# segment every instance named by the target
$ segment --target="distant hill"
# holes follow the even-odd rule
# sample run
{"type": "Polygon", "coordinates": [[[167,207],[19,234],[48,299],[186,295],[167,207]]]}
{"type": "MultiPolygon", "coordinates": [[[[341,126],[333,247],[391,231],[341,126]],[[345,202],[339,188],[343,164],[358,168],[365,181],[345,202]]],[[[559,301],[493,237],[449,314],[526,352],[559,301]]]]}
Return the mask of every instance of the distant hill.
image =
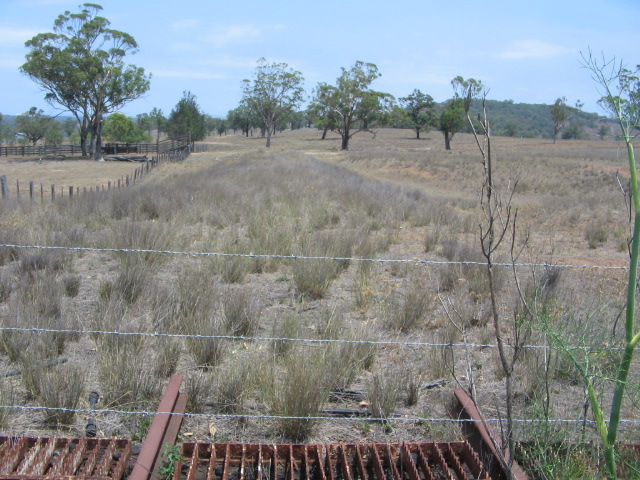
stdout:
{"type": "MultiPolygon", "coordinates": [[[[510,100],[501,101],[487,100],[486,105],[488,118],[490,122],[493,136],[506,136],[536,138],[552,138],[554,125],[550,112],[549,105],[516,103],[510,100]]],[[[584,138],[596,138],[601,124],[608,125],[614,132],[616,124],[609,118],[593,113],[585,112],[568,106],[568,120],[559,135],[560,138],[565,130],[572,124],[579,124],[582,128],[584,138]]],[[[480,101],[474,101],[471,108],[471,118],[475,118],[482,108],[480,101]]]]}

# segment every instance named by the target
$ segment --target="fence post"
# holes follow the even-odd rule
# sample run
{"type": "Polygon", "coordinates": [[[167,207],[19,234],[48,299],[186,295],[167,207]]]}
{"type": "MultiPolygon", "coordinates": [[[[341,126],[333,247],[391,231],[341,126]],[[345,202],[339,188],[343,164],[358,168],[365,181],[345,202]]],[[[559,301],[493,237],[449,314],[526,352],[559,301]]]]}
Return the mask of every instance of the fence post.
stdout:
{"type": "Polygon", "coordinates": [[[55,185],[53,184],[51,184],[51,195],[52,203],[55,199],[55,185]]]}
{"type": "Polygon", "coordinates": [[[73,186],[69,186],[69,197],[72,198],[74,194],[74,188],[73,186]]]}
{"type": "Polygon", "coordinates": [[[126,178],[126,186],[128,187],[130,184],[130,177],[127,173],[126,178]]]}
{"type": "Polygon", "coordinates": [[[30,200],[33,201],[34,201],[35,194],[34,189],[34,183],[33,181],[29,181],[29,190],[30,200]]]}
{"type": "Polygon", "coordinates": [[[20,189],[19,180],[16,180],[16,190],[17,188],[16,195],[17,193],[16,198],[19,199],[20,195],[20,189]]]}
{"type": "Polygon", "coordinates": [[[3,199],[9,199],[9,192],[8,187],[7,178],[5,175],[1,175],[3,176],[0,176],[0,187],[3,199]]]}
{"type": "Polygon", "coordinates": [[[41,203],[44,203],[44,192],[43,185],[44,184],[40,183],[40,189],[41,199],[41,203]]]}
{"type": "Polygon", "coordinates": [[[110,180],[108,181],[107,190],[111,190],[111,182],[110,180]]]}

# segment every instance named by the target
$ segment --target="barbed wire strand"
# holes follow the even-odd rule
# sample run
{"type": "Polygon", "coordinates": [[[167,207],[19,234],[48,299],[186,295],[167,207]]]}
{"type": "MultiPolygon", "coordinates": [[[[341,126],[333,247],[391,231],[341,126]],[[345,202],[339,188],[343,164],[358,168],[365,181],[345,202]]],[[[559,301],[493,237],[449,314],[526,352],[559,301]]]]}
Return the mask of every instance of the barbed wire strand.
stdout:
{"type": "MultiPolygon", "coordinates": [[[[459,347],[485,349],[490,348],[498,348],[497,344],[447,343],[392,341],[394,340],[357,340],[335,339],[322,339],[279,337],[260,337],[225,335],[212,335],[152,332],[138,332],[68,329],[53,329],[30,327],[0,327],[0,331],[10,331],[36,333],[50,333],[73,334],[129,336],[175,338],[214,339],[222,339],[238,341],[294,342],[328,344],[358,344],[386,346],[431,347],[459,347]]],[[[571,345],[558,346],[546,345],[522,345],[517,348],[537,350],[558,350],[563,349],[593,351],[615,351],[624,350],[623,346],[619,347],[588,345],[581,346],[571,345]]]]}
{"type": "MultiPolygon", "coordinates": [[[[292,255],[241,253],[206,252],[125,248],[77,247],[38,245],[6,244],[0,244],[0,248],[45,249],[54,250],[129,253],[159,254],[170,255],[226,257],[260,258],[271,259],[319,260],[383,263],[411,263],[419,265],[486,265],[486,262],[474,261],[465,261],[413,259],[393,259],[371,258],[292,255]]],[[[502,263],[498,262],[491,265],[502,267],[556,268],[596,269],[605,270],[628,270],[629,266],[556,264],[546,263],[502,263]]]]}
{"type": "MultiPolygon", "coordinates": [[[[323,416],[298,416],[242,414],[204,413],[154,412],[142,410],[135,411],[131,410],[105,409],[94,410],[86,409],[74,409],[38,406],[0,406],[0,410],[49,411],[72,412],[78,414],[85,414],[96,416],[108,414],[149,416],[162,415],[180,415],[185,417],[198,418],[250,419],[277,420],[352,421],[360,422],[364,421],[377,422],[389,421],[411,423],[423,422],[444,423],[503,423],[503,418],[469,419],[438,417],[421,417],[395,416],[388,418],[353,416],[349,417],[323,416]]],[[[597,424],[595,420],[581,419],[512,419],[516,423],[528,424],[543,423],[574,424],[597,424]]],[[[640,420],[620,419],[620,423],[633,425],[640,424],[640,420]]]]}

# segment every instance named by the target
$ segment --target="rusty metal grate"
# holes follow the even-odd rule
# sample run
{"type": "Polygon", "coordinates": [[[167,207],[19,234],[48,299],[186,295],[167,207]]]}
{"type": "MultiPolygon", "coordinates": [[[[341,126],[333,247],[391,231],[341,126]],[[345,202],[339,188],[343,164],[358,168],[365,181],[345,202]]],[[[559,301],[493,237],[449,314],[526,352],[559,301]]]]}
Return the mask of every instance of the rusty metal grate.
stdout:
{"type": "Polygon", "coordinates": [[[47,437],[10,437],[0,436],[0,479],[49,479],[65,477],[117,480],[122,478],[131,455],[132,444],[130,439],[102,439],[47,437]]]}
{"type": "Polygon", "coordinates": [[[428,480],[451,479],[469,480],[490,478],[477,454],[467,442],[373,444],[292,445],[184,443],[182,449],[183,461],[177,463],[173,478],[192,480],[428,480]]]}

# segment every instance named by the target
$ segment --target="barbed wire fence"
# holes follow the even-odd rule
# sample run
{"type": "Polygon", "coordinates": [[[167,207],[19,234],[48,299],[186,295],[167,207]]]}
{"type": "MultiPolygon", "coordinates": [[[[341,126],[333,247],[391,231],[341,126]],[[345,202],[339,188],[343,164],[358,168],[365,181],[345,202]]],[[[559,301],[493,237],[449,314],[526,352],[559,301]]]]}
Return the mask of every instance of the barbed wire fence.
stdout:
{"type": "MultiPolygon", "coordinates": [[[[306,344],[360,344],[397,347],[420,348],[426,347],[445,348],[495,349],[498,345],[489,343],[458,343],[409,341],[302,338],[270,336],[214,335],[175,333],[160,331],[116,331],[88,329],[60,329],[28,327],[10,327],[0,326],[0,333],[7,331],[41,334],[73,334],[127,336],[163,338],[172,338],[219,339],[233,341],[264,342],[290,342],[306,344]]],[[[368,258],[238,253],[122,248],[78,247],[29,244],[0,243],[0,248],[46,250],[59,250],[77,252],[93,252],[155,254],[195,257],[233,257],[302,260],[314,260],[412,264],[420,266],[467,265],[486,265],[482,262],[445,260],[368,258]]],[[[310,420],[344,422],[362,422],[364,418],[344,416],[308,416],[302,417],[264,414],[233,414],[216,412],[210,413],[182,413],[149,411],[145,410],[97,409],[71,409],[40,406],[8,405],[0,405],[0,410],[32,412],[45,411],[73,412],[77,414],[100,415],[111,414],[133,416],[154,416],[158,414],[179,415],[189,418],[201,418],[283,420],[310,420]]],[[[586,270],[628,271],[626,266],[521,262],[519,263],[493,263],[495,267],[514,268],[552,268],[586,270]]],[[[505,418],[485,418],[481,420],[448,418],[444,417],[427,417],[400,416],[392,418],[394,422],[411,423],[446,423],[455,424],[475,421],[500,425],[505,418]]],[[[601,352],[611,352],[624,350],[623,348],[610,345],[566,345],[562,347],[528,344],[521,348],[535,350],[557,350],[561,349],[601,352]]],[[[585,418],[572,419],[564,418],[514,418],[513,423],[528,425],[544,423],[562,425],[595,425],[596,421],[585,418]]],[[[640,425],[640,420],[625,418],[619,423],[633,426],[640,425]]],[[[367,417],[366,421],[381,422],[389,419],[367,417]]]]}

